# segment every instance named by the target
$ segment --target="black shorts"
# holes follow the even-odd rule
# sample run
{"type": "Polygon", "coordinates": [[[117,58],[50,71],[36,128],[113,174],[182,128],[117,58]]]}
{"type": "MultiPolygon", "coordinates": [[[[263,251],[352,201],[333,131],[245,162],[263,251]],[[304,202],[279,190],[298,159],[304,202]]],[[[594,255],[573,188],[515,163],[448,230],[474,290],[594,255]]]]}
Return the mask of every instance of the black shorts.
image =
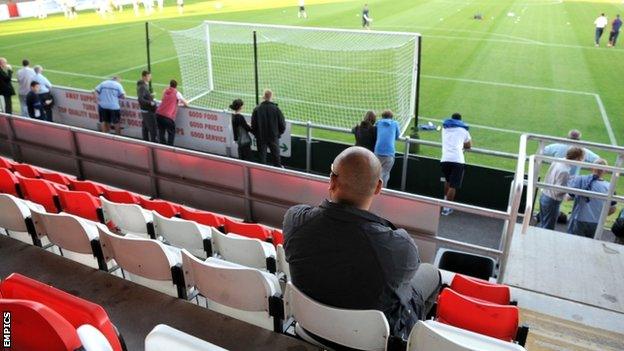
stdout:
{"type": "Polygon", "coordinates": [[[299,9],[300,13],[301,12],[305,11],[305,6],[300,6],[299,9]]]}
{"type": "Polygon", "coordinates": [[[456,189],[460,189],[462,185],[465,169],[465,165],[460,163],[450,162],[441,162],[441,167],[442,173],[446,182],[449,183],[449,187],[456,189]]]}
{"type": "Polygon", "coordinates": [[[101,123],[105,123],[116,124],[120,122],[120,110],[117,110],[107,109],[99,107],[98,109],[99,111],[99,119],[101,123]]]}

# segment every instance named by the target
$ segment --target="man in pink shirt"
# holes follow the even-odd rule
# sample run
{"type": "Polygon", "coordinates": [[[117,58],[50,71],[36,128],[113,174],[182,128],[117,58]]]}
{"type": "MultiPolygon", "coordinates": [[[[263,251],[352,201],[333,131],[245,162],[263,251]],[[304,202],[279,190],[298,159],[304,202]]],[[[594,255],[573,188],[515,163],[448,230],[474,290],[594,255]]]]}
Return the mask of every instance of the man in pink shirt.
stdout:
{"type": "Polygon", "coordinates": [[[162,144],[173,145],[175,137],[176,129],[175,121],[179,105],[182,106],[188,107],[188,103],[184,98],[181,93],[177,91],[177,80],[170,80],[170,86],[163,92],[163,96],[161,102],[156,111],[157,122],[159,131],[159,142],[162,144]],[[167,138],[165,141],[165,133],[167,133],[167,138]]]}

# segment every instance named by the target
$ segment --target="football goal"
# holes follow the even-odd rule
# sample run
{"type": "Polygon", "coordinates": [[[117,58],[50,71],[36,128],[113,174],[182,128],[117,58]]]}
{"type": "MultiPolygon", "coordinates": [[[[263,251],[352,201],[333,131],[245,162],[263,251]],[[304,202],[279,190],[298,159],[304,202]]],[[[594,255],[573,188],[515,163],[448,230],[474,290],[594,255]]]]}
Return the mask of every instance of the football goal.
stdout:
{"type": "Polygon", "coordinates": [[[288,119],[342,128],[350,128],[357,124],[368,110],[379,112],[391,108],[404,131],[416,111],[420,36],[416,33],[387,32],[269,25],[211,21],[205,21],[199,26],[184,30],[170,31],[178,58],[184,95],[196,105],[214,109],[226,109],[234,98],[242,98],[246,104],[246,112],[251,112],[257,97],[266,88],[273,90],[275,99],[288,119]]]}

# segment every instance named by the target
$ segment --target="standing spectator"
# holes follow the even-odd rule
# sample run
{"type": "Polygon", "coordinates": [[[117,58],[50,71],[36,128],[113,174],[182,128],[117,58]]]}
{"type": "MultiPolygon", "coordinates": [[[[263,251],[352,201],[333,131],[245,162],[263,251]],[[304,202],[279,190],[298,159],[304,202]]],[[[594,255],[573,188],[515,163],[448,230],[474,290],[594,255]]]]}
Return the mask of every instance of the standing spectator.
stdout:
{"type": "Polygon", "coordinates": [[[599,47],[600,38],[602,37],[605,28],[608,24],[608,20],[604,13],[603,13],[594,21],[595,27],[595,47],[599,47]]]}
{"type": "Polygon", "coordinates": [[[39,95],[40,85],[38,82],[34,81],[31,84],[31,89],[25,98],[25,105],[27,109],[28,117],[36,119],[44,119],[45,117],[44,105],[39,95]]]}
{"type": "MultiPolygon", "coordinates": [[[[567,152],[571,147],[569,144],[561,143],[555,143],[547,145],[544,149],[543,154],[547,156],[559,158],[566,158],[567,152]]],[[[599,159],[599,156],[587,148],[583,148],[584,157],[583,161],[589,163],[593,163],[599,159]]],[[[568,132],[567,138],[571,140],[581,140],[582,133],[578,130],[574,129],[568,132]]],[[[576,166],[571,166],[570,175],[578,175],[580,171],[580,167],[576,166]]]]}
{"type": "Polygon", "coordinates": [[[253,111],[252,115],[251,128],[256,140],[257,148],[259,153],[260,163],[267,164],[267,147],[269,148],[273,161],[273,166],[282,168],[279,145],[279,139],[285,131],[286,125],[284,116],[276,103],[272,102],[273,94],[272,90],[266,89],[263,96],[263,100],[253,111]]]}
{"type": "Polygon", "coordinates": [[[154,97],[149,88],[149,83],[152,78],[150,71],[142,71],[141,79],[137,81],[137,97],[141,111],[142,123],[142,136],[145,141],[157,142],[157,125],[155,113],[157,105],[154,99],[154,97]]]}
{"type": "Polygon", "coordinates": [[[367,111],[361,123],[353,128],[352,132],[355,136],[356,146],[360,146],[374,152],[377,136],[377,128],[375,127],[376,119],[376,114],[372,111],[367,111]]]}
{"type": "Polygon", "coordinates": [[[109,132],[112,125],[117,135],[121,134],[120,122],[121,118],[120,104],[119,100],[125,96],[125,92],[122,85],[120,83],[121,79],[118,77],[112,77],[112,78],[104,81],[95,88],[96,100],[98,103],[101,127],[101,131],[105,133],[109,132]]]}
{"type": "Polygon", "coordinates": [[[45,115],[42,119],[49,121],[53,121],[53,114],[52,110],[53,104],[53,97],[50,92],[52,87],[50,82],[43,74],[43,69],[41,65],[37,65],[33,68],[36,74],[32,80],[37,82],[40,86],[39,92],[41,101],[44,103],[44,107],[45,115]]]}
{"type": "Polygon", "coordinates": [[[251,129],[244,117],[241,113],[243,109],[244,103],[241,99],[235,99],[229,107],[234,112],[232,115],[232,124],[234,140],[237,142],[239,159],[249,161],[251,160],[251,147],[252,141],[249,133],[251,129]]]}
{"type": "MultiPolygon", "coordinates": [[[[462,186],[465,169],[465,161],[464,150],[472,147],[471,137],[469,132],[469,128],[462,120],[462,116],[458,113],[454,113],[450,119],[446,119],[443,123],[442,138],[442,147],[441,168],[443,176],[445,180],[444,199],[450,201],[454,201],[457,192],[462,186]]],[[[442,209],[442,215],[448,216],[454,211],[450,208],[446,207],[442,209]]]]}
{"type": "Polygon", "coordinates": [[[174,145],[176,129],[175,121],[178,110],[178,106],[182,105],[188,108],[188,103],[184,98],[181,93],[177,91],[177,81],[172,79],[170,82],[169,87],[163,92],[163,96],[161,102],[156,111],[156,116],[159,132],[159,140],[161,144],[174,145]],[[167,134],[167,138],[165,141],[165,134],[167,134]]]}
{"type": "Polygon", "coordinates": [[[382,119],[377,122],[376,129],[377,137],[374,149],[374,152],[380,161],[382,169],[381,172],[381,177],[384,187],[388,187],[389,177],[395,161],[395,141],[399,139],[400,133],[399,124],[393,118],[393,112],[389,110],[385,110],[382,114],[382,119]]]}
{"type": "Polygon", "coordinates": [[[622,20],[620,19],[620,15],[618,14],[615,19],[612,23],[612,29],[609,36],[609,40],[608,47],[615,47],[617,39],[618,38],[620,29],[622,25],[622,20]]]}
{"type": "Polygon", "coordinates": [[[414,324],[420,319],[425,319],[428,307],[432,305],[440,286],[441,280],[439,270],[429,263],[421,263],[418,248],[411,236],[403,229],[397,229],[393,224],[369,211],[375,196],[379,194],[383,184],[381,180],[381,164],[373,153],[361,147],[350,147],[339,154],[333,162],[329,182],[329,199],[324,201],[318,206],[299,205],[290,208],[285,215],[283,223],[286,259],[290,266],[291,280],[302,292],[316,301],[336,308],[383,311],[388,321],[391,335],[406,339],[414,324]]]}
{"type": "MultiPolygon", "coordinates": [[[[574,204],[568,228],[568,233],[592,238],[595,234],[605,200],[603,200],[576,195],[574,198],[574,204]]],[[[607,194],[609,190],[609,183],[602,178],[604,171],[599,169],[593,169],[592,174],[588,175],[574,177],[569,183],[569,187],[600,193],[607,194]]],[[[611,215],[616,211],[616,202],[612,201],[608,214],[611,215]]],[[[607,165],[606,160],[600,159],[593,163],[599,165],[607,165]]]]}
{"type": "Polygon", "coordinates": [[[0,57],[0,97],[3,97],[4,105],[0,104],[1,110],[5,113],[12,114],[12,96],[15,95],[15,91],[12,85],[11,78],[12,80],[13,71],[11,66],[4,57],[0,57]]]}
{"type": "Polygon", "coordinates": [[[305,7],[305,0],[299,0],[299,5],[298,18],[302,18],[307,19],[307,13],[305,7]]]}
{"type": "Polygon", "coordinates": [[[370,25],[373,20],[372,19],[370,16],[370,11],[368,5],[369,4],[365,4],[363,9],[362,12],[362,25],[364,29],[370,30],[370,25]]]}
{"type": "MultiPolygon", "coordinates": [[[[555,227],[560,211],[560,205],[567,193],[549,189],[543,189],[540,199],[540,210],[539,214],[540,218],[539,227],[552,230],[556,228],[555,227]]],[[[572,175],[570,165],[560,162],[554,162],[550,167],[545,177],[545,183],[550,185],[567,186],[568,182],[572,175]]],[[[578,147],[570,147],[567,151],[566,160],[582,161],[585,158],[583,149],[578,147]]]]}
{"type": "Polygon", "coordinates": [[[25,59],[22,62],[23,66],[17,73],[17,78],[19,86],[18,94],[22,116],[29,116],[26,104],[26,97],[31,91],[31,83],[33,79],[36,74],[34,70],[30,66],[29,60],[25,59]]]}

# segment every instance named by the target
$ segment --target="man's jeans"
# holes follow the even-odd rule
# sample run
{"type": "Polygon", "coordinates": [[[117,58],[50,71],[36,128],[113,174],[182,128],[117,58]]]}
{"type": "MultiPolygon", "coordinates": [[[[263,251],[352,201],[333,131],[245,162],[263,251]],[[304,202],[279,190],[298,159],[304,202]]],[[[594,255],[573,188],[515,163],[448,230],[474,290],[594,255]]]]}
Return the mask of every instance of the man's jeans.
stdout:
{"type": "Polygon", "coordinates": [[[376,155],[379,160],[381,164],[381,177],[383,182],[383,186],[387,188],[390,175],[392,169],[395,161],[395,157],[393,156],[386,156],[376,155]]]}
{"type": "Polygon", "coordinates": [[[26,101],[26,95],[19,95],[20,109],[21,116],[25,117],[29,117],[28,112],[26,101]]]}
{"type": "Polygon", "coordinates": [[[593,238],[597,228],[597,223],[584,222],[576,220],[571,220],[568,229],[568,233],[589,238],[593,238]]]}
{"type": "Polygon", "coordinates": [[[595,33],[595,44],[598,45],[601,37],[603,35],[604,29],[605,28],[596,28],[595,33]]]}
{"type": "Polygon", "coordinates": [[[540,198],[540,213],[539,211],[540,220],[539,227],[547,229],[554,230],[560,211],[560,207],[561,201],[553,199],[546,195],[542,194],[540,198]]]}

